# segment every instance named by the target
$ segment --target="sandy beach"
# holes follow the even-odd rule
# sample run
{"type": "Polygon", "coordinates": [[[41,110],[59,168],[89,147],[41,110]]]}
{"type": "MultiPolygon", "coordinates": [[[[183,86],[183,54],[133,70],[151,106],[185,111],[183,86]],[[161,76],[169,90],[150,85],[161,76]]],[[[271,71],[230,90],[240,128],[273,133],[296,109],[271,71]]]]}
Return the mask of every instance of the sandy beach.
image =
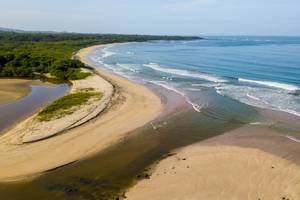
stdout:
{"type": "Polygon", "coordinates": [[[295,200],[300,198],[300,176],[299,155],[300,151],[299,144],[279,135],[273,129],[259,126],[245,126],[227,133],[187,147],[177,150],[174,155],[162,160],[154,169],[150,178],[138,182],[126,195],[130,200],[147,199],[154,199],[158,200],[167,199],[171,200],[178,199],[207,199],[211,200],[228,199],[236,200],[245,199],[284,199],[295,200]]]}
{"type": "MultiPolygon", "coordinates": [[[[10,143],[15,138],[15,134],[11,134],[7,133],[0,137],[0,182],[23,180],[23,179],[36,176],[46,171],[74,162],[92,155],[100,151],[124,138],[131,131],[149,122],[157,117],[162,112],[163,108],[160,98],[155,95],[148,89],[143,86],[135,84],[125,79],[99,69],[95,73],[111,83],[115,90],[111,101],[103,113],[97,117],[78,127],[70,130],[62,134],[40,141],[28,144],[22,144],[10,143]]],[[[79,59],[87,65],[92,66],[86,57],[90,52],[96,48],[105,47],[103,46],[94,46],[94,47],[83,49],[77,55],[79,59]]]]}
{"type": "MultiPolygon", "coordinates": [[[[134,200],[146,199],[165,200],[178,199],[182,200],[203,199],[216,200],[223,199],[238,200],[242,199],[257,200],[271,199],[286,200],[295,200],[300,199],[300,148],[298,143],[290,139],[271,126],[259,125],[245,125],[218,136],[175,150],[170,155],[153,166],[149,177],[143,180],[139,180],[126,194],[127,199],[134,200]]],[[[178,103],[179,99],[169,94],[170,102],[164,107],[161,99],[144,86],[132,83],[126,79],[110,73],[95,66],[92,80],[87,79],[89,83],[75,82],[71,92],[77,88],[85,88],[91,85],[99,91],[103,92],[106,100],[99,116],[90,118],[77,126],[52,137],[48,138],[49,132],[37,131],[38,139],[26,144],[26,138],[30,139],[32,135],[25,137],[20,133],[16,132],[16,126],[0,138],[0,182],[5,182],[23,180],[27,178],[33,178],[49,170],[58,168],[88,157],[107,148],[129,136],[129,132],[158,118],[163,120],[167,115],[186,106],[178,103]],[[20,142],[20,135],[25,139],[20,142]],[[45,140],[40,140],[41,135],[45,140]]],[[[283,124],[293,123],[296,130],[299,124],[297,117],[293,117],[277,112],[264,111],[268,115],[272,115],[272,119],[283,124]]],[[[108,45],[99,45],[80,50],[75,56],[88,66],[94,66],[87,57],[91,52],[98,48],[103,48],[108,45]]],[[[58,124],[64,124],[68,122],[67,118],[63,118],[58,124]]],[[[31,127],[25,124],[25,128],[31,127]]]]}
{"type": "Polygon", "coordinates": [[[76,108],[75,112],[49,121],[40,121],[38,118],[38,114],[35,114],[30,117],[17,125],[12,129],[6,133],[6,134],[10,141],[7,141],[8,144],[14,144],[19,145],[25,143],[30,143],[35,142],[52,137],[61,133],[68,130],[81,125],[100,114],[107,106],[111,100],[113,93],[113,86],[99,76],[97,75],[92,75],[82,80],[76,80],[72,81],[72,87],[69,94],[73,94],[84,91],[88,90],[92,90],[94,92],[98,92],[101,94],[101,98],[94,98],[90,100],[84,105],[82,105],[76,108]]]}

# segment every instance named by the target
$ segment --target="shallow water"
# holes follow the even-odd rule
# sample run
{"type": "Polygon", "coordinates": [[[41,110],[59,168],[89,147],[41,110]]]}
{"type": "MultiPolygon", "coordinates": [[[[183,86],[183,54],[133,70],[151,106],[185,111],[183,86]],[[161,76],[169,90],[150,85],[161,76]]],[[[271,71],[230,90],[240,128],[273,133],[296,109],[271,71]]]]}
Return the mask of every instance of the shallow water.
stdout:
{"type": "Polygon", "coordinates": [[[0,104],[0,134],[10,127],[34,112],[41,107],[51,102],[61,96],[65,94],[69,87],[67,84],[60,84],[56,85],[31,85],[31,92],[26,96],[16,101],[9,103],[4,104],[0,104]]]}
{"type": "MultiPolygon", "coordinates": [[[[299,39],[290,39],[284,42],[275,38],[271,45],[268,38],[263,41],[257,41],[240,38],[236,41],[232,38],[185,42],[155,42],[127,44],[104,49],[100,49],[91,54],[90,59],[96,64],[132,80],[150,86],[173,110],[172,114],[160,118],[148,125],[133,132],[119,144],[115,145],[93,157],[47,173],[31,181],[11,184],[0,184],[0,199],[19,200],[27,199],[36,200],[44,199],[69,200],[78,200],[115,199],[139,178],[147,176],[147,168],[158,160],[169,154],[174,149],[211,137],[215,136],[249,123],[260,123],[268,120],[259,114],[248,99],[259,99],[258,94],[265,94],[270,95],[276,100],[280,99],[276,94],[283,94],[282,101],[289,100],[289,106],[297,104],[296,89],[293,94],[289,91],[299,87],[298,78],[294,77],[294,82],[290,82],[282,76],[280,80],[273,80],[274,75],[265,74],[264,79],[258,76],[253,78],[254,69],[250,61],[257,63],[263,62],[279,62],[266,57],[260,52],[271,51],[272,56],[281,55],[282,63],[292,63],[289,68],[298,62],[298,57],[290,55],[298,51],[299,39]],[[177,101],[173,99],[184,99],[186,106],[177,108],[169,104],[177,101]],[[247,63],[245,59],[249,61],[247,66],[244,70],[238,67],[242,63],[247,63]],[[251,78],[257,81],[270,81],[267,83],[253,82],[251,78]],[[285,47],[290,51],[277,51],[285,47]],[[256,61],[251,57],[261,57],[256,61]],[[284,55],[290,56],[288,62],[284,55]],[[199,61],[204,62],[200,68],[199,61]],[[277,83],[276,87],[272,85],[274,81],[277,83]],[[229,59],[228,63],[223,60],[229,59]],[[277,46],[274,50],[273,46],[277,46]]],[[[273,101],[271,106],[276,106],[281,102],[273,101]]],[[[297,113],[297,107],[292,107],[297,113]]],[[[265,106],[256,104],[255,106],[265,106]]]]}
{"type": "Polygon", "coordinates": [[[30,83],[33,81],[18,79],[6,79],[0,78],[0,105],[3,104],[12,102],[17,100],[27,95],[30,91],[30,83]]]}
{"type": "MultiPolygon", "coordinates": [[[[135,182],[139,176],[143,177],[147,176],[147,170],[145,168],[167,155],[171,150],[214,136],[241,126],[243,122],[234,120],[212,119],[207,115],[193,111],[192,109],[186,108],[173,113],[167,117],[164,117],[146,126],[135,131],[126,138],[120,143],[93,157],[45,174],[32,181],[15,184],[0,184],[0,199],[9,199],[18,200],[29,199],[33,200],[37,199],[76,200],[84,199],[88,200],[103,199],[116,199],[124,193],[124,190],[135,182]],[[153,126],[157,127],[154,130],[153,126]]],[[[255,110],[249,110],[249,114],[255,117],[255,110]]]]}

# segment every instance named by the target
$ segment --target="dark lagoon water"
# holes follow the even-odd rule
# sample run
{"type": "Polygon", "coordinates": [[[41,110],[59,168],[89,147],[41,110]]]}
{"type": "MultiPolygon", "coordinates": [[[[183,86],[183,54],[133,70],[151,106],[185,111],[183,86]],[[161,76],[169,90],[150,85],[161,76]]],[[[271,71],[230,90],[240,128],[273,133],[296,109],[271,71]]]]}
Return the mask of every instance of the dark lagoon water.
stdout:
{"type": "Polygon", "coordinates": [[[193,41],[167,41],[136,43],[117,45],[97,50],[90,55],[89,59],[99,66],[136,82],[147,85],[159,95],[169,108],[174,103],[174,99],[180,99],[179,102],[184,101],[184,106],[176,108],[169,115],[160,118],[142,128],[136,130],[121,142],[95,156],[49,172],[31,181],[8,184],[0,184],[0,199],[17,200],[29,199],[34,200],[82,200],[119,199],[127,188],[140,178],[147,178],[148,168],[156,161],[168,155],[174,149],[191,144],[204,139],[221,134],[249,123],[264,123],[270,121],[259,114],[257,107],[268,108],[284,111],[295,115],[299,115],[300,59],[300,38],[268,37],[209,37],[205,40],[193,41]]]}
{"type": "Polygon", "coordinates": [[[67,84],[60,84],[54,85],[31,85],[31,91],[28,95],[23,98],[13,102],[5,104],[0,104],[0,134],[6,131],[5,130],[34,112],[39,108],[51,102],[56,99],[65,94],[69,87],[67,84]]]}

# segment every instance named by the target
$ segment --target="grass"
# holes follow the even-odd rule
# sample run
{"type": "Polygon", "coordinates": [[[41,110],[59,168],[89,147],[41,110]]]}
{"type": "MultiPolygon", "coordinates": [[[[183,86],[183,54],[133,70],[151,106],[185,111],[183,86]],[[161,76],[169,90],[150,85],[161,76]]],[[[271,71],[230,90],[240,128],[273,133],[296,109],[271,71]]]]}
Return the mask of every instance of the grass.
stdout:
{"type": "Polygon", "coordinates": [[[71,80],[77,80],[84,79],[92,75],[90,74],[92,73],[86,72],[82,72],[79,68],[79,71],[74,74],[73,74],[68,78],[71,80]]]}
{"type": "Polygon", "coordinates": [[[101,98],[102,94],[99,92],[97,92],[81,91],[76,93],[70,94],[62,97],[56,100],[41,111],[38,113],[38,117],[39,121],[49,121],[51,120],[60,118],[66,115],[72,114],[74,112],[78,109],[78,107],[86,103],[92,98],[101,98]]]}

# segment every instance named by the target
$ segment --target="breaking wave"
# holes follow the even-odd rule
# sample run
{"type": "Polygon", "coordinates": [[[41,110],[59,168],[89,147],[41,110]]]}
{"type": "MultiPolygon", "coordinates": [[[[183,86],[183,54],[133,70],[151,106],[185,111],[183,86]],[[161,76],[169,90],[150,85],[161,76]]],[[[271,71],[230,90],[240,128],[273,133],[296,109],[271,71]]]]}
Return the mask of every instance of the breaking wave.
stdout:
{"type": "Polygon", "coordinates": [[[206,74],[190,71],[186,70],[170,68],[163,67],[158,64],[154,63],[148,63],[150,64],[145,64],[142,66],[148,67],[154,70],[166,73],[173,74],[175,75],[188,77],[192,78],[196,78],[213,82],[227,82],[227,80],[219,78],[219,77],[214,76],[206,74]]]}
{"type": "Polygon", "coordinates": [[[241,82],[243,82],[257,84],[262,85],[270,87],[278,88],[286,90],[293,91],[299,90],[300,89],[296,86],[289,84],[275,82],[267,81],[263,81],[253,80],[240,78],[238,80],[241,82]]]}

